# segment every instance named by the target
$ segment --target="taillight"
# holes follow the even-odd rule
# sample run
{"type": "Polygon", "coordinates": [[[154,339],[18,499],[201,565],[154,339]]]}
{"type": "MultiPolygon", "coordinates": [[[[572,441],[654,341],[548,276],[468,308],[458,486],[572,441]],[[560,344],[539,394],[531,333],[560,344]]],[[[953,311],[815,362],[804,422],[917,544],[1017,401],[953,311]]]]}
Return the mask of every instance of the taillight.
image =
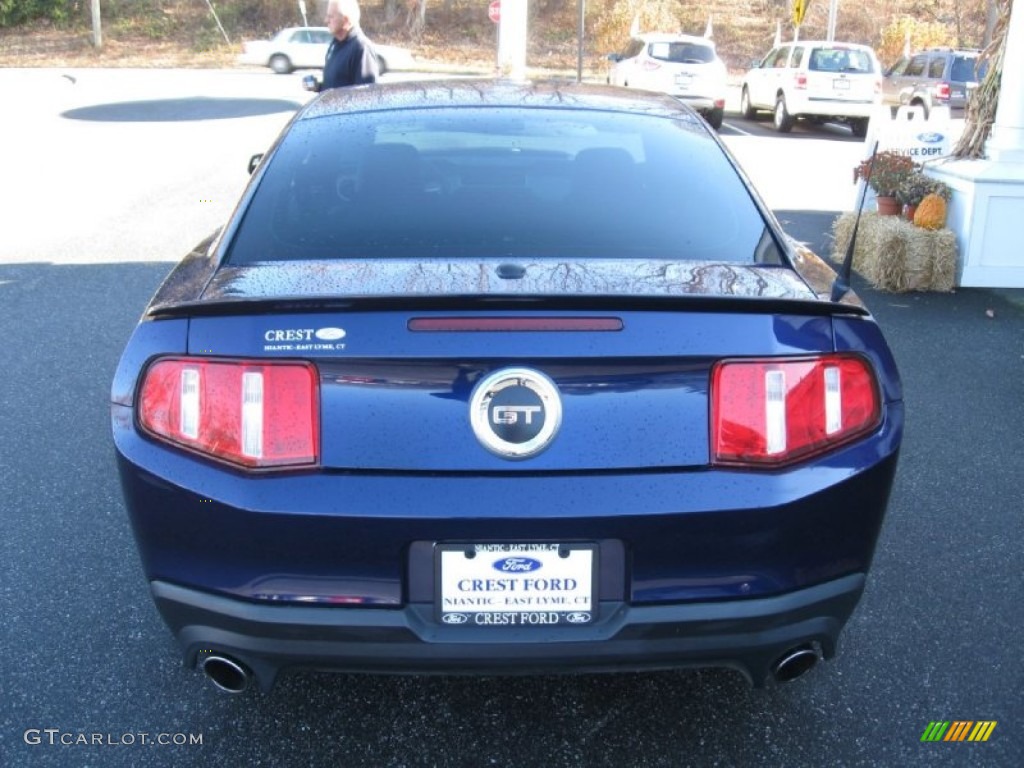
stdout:
{"type": "Polygon", "coordinates": [[[951,93],[951,87],[949,82],[940,82],[936,84],[934,93],[936,99],[946,101],[950,99],[951,93]]]}
{"type": "Polygon", "coordinates": [[[645,71],[653,71],[657,70],[661,68],[661,64],[655,61],[644,59],[641,65],[641,69],[645,71]]]}
{"type": "Polygon", "coordinates": [[[305,363],[277,363],[217,360],[197,358],[165,358],[154,363],[146,371],[139,396],[139,419],[143,428],[154,436],[205,455],[245,467],[256,468],[314,465],[318,459],[318,382],[315,366],[305,363]]]}
{"type": "Polygon", "coordinates": [[[808,80],[806,74],[797,72],[794,77],[794,87],[797,89],[806,89],[808,80]]]}
{"type": "Polygon", "coordinates": [[[822,453],[875,429],[881,421],[881,402],[875,375],[868,362],[858,356],[833,354],[807,359],[733,360],[719,362],[711,372],[711,416],[712,462],[716,464],[756,466],[779,466],[822,453]]]}

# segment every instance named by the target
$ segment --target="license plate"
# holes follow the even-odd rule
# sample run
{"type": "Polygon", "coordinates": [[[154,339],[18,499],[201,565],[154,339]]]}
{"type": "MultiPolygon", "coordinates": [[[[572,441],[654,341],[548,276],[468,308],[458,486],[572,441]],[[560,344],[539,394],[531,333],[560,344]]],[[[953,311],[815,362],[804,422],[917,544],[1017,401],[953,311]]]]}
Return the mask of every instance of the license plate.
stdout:
{"type": "Polygon", "coordinates": [[[677,87],[684,90],[688,90],[692,86],[693,75],[689,74],[682,73],[675,75],[675,82],[677,87]]]}
{"type": "Polygon", "coordinates": [[[834,79],[833,82],[833,86],[835,90],[850,90],[850,84],[849,80],[843,79],[834,79]]]}
{"type": "Polygon", "coordinates": [[[592,543],[479,543],[438,545],[436,554],[437,613],[439,620],[446,625],[489,626],[517,626],[587,625],[594,621],[596,614],[595,576],[597,564],[596,545],[592,543]]]}

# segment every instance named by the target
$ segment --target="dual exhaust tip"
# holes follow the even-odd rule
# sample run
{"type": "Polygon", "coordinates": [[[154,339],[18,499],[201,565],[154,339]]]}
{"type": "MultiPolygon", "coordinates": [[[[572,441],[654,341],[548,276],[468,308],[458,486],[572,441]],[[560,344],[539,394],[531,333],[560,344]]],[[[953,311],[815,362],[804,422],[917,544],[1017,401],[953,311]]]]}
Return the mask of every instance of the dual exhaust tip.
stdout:
{"type": "MultiPolygon", "coordinates": [[[[218,689],[229,694],[241,694],[252,685],[253,673],[245,664],[226,655],[205,655],[201,662],[201,669],[218,689]]],[[[811,645],[802,645],[789,650],[772,666],[771,671],[773,678],[780,683],[790,682],[802,676],[813,668],[818,660],[818,654],[811,645]]]]}
{"type": "Polygon", "coordinates": [[[221,691],[231,694],[241,694],[249,688],[253,679],[253,673],[246,665],[230,657],[216,654],[204,656],[201,662],[201,669],[215,686],[221,691]]]}
{"type": "Polygon", "coordinates": [[[802,676],[815,666],[819,657],[815,649],[809,645],[802,645],[789,650],[772,666],[771,672],[775,682],[784,683],[792,681],[802,676]]]}

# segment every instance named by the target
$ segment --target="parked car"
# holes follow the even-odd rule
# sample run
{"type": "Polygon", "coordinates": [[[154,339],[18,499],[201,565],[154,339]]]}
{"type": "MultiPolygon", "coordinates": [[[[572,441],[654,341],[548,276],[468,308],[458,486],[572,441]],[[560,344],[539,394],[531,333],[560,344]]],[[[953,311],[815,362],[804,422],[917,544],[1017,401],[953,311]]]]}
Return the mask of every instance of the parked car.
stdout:
{"type": "Polygon", "coordinates": [[[948,106],[953,117],[963,117],[970,96],[986,73],[988,65],[980,62],[980,52],[975,50],[958,50],[944,48],[928,50],[904,57],[885,73],[883,81],[883,102],[889,106],[911,105],[923,107],[926,118],[935,106],[948,106]]]}
{"type": "Polygon", "coordinates": [[[714,43],[710,39],[678,34],[650,33],[631,38],[620,53],[609,54],[607,58],[612,64],[606,80],[611,85],[644,89],[666,93],[680,99],[699,111],[716,130],[722,126],[727,88],[727,68],[717,55],[714,43]]]}
{"type": "MultiPolygon", "coordinates": [[[[325,27],[290,27],[280,31],[270,40],[244,41],[242,54],[238,58],[239,63],[251,65],[269,67],[277,74],[287,74],[297,69],[323,68],[327,50],[332,39],[330,31],[325,27]]],[[[415,67],[414,57],[408,49],[395,46],[381,44],[374,42],[374,48],[377,54],[379,69],[382,74],[390,69],[411,69],[415,67]]]]}
{"type": "Polygon", "coordinates": [[[761,110],[772,111],[775,128],[780,132],[789,132],[797,119],[806,118],[817,121],[836,121],[848,124],[856,136],[865,137],[872,110],[881,100],[881,68],[871,47],[856,44],[819,41],[799,41],[778,46],[754,64],[743,79],[741,94],[741,113],[750,120],[761,110]]]}
{"type": "Polygon", "coordinates": [[[722,666],[738,670],[756,685],[795,678],[835,652],[837,638],[863,591],[894,477],[903,426],[902,392],[894,361],[877,325],[854,293],[831,298],[832,269],[785,234],[712,130],[692,109],[667,95],[590,85],[455,79],[330,90],[303,106],[259,164],[230,219],[170,272],[130,337],[112,384],[112,431],[124,499],[152,597],[184,652],[221,689],[239,693],[255,679],[268,690],[282,669],[308,667],[370,672],[524,673],[722,666]]]}

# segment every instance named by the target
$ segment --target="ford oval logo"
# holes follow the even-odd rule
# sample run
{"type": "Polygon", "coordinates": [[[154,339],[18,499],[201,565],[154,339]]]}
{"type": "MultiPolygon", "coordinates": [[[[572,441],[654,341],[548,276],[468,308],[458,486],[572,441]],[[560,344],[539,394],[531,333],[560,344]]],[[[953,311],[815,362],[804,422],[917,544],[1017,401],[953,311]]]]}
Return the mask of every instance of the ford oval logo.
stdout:
{"type": "Polygon", "coordinates": [[[542,563],[536,559],[525,557],[515,557],[512,556],[499,559],[493,563],[493,568],[498,571],[506,573],[529,573],[537,571],[542,567],[542,563]]]}
{"type": "Polygon", "coordinates": [[[568,622],[576,624],[586,623],[590,621],[591,617],[589,613],[580,613],[570,613],[566,618],[568,622]]]}
{"type": "Polygon", "coordinates": [[[466,623],[468,620],[468,616],[461,613],[449,613],[442,616],[443,622],[447,624],[460,625],[466,623]]]}
{"type": "Polygon", "coordinates": [[[946,138],[943,134],[935,132],[925,132],[917,135],[917,139],[923,143],[933,144],[941,142],[946,138]]]}
{"type": "Polygon", "coordinates": [[[344,329],[335,327],[325,327],[315,331],[316,338],[325,341],[333,341],[341,339],[346,336],[346,332],[344,329]]]}

